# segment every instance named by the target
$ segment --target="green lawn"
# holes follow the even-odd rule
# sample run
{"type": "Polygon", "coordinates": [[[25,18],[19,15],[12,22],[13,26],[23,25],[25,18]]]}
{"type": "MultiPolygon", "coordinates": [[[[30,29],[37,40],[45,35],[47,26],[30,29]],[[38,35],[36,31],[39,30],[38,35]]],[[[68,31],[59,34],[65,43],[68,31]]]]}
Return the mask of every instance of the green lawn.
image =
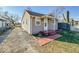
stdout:
{"type": "Polygon", "coordinates": [[[58,39],[47,44],[43,46],[39,47],[40,46],[35,46],[37,50],[38,48],[39,52],[67,52],[65,53],[69,52],[73,52],[71,53],[75,52],[79,52],[79,33],[78,32],[74,32],[65,30],[63,31],[59,34],[64,35],[62,37],[58,39]]]}
{"type": "Polygon", "coordinates": [[[56,40],[58,40],[64,42],[72,43],[79,44],[79,33],[77,32],[69,31],[65,30],[59,33],[64,36],[56,40]]]}

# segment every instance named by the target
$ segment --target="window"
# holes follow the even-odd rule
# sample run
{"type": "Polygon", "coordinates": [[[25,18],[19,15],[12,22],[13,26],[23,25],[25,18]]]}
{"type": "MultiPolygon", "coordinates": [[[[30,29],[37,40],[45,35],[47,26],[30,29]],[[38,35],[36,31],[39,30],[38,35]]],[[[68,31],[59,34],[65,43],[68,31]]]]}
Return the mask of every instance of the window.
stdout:
{"type": "Polygon", "coordinates": [[[36,26],[40,26],[41,24],[41,19],[40,18],[36,18],[35,20],[35,24],[36,26]]]}
{"type": "Polygon", "coordinates": [[[27,25],[27,21],[26,19],[26,23],[27,25]]]}
{"type": "Polygon", "coordinates": [[[2,21],[0,21],[0,29],[2,26],[2,21]]]}
{"type": "Polygon", "coordinates": [[[54,23],[54,19],[52,18],[48,18],[48,22],[54,23]]]}
{"type": "Polygon", "coordinates": [[[78,25],[78,21],[76,21],[75,24],[78,25]]]}
{"type": "Polygon", "coordinates": [[[8,27],[8,24],[7,25],[8,27]]]}
{"type": "Polygon", "coordinates": [[[3,25],[5,28],[5,22],[4,20],[3,25]]]}

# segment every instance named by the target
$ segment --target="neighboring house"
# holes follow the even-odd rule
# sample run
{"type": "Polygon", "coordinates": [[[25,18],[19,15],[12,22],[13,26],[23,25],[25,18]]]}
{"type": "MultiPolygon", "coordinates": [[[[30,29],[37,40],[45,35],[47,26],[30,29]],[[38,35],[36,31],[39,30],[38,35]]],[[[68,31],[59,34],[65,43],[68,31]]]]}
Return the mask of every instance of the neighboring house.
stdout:
{"type": "Polygon", "coordinates": [[[5,18],[6,24],[6,28],[8,29],[9,28],[13,28],[14,26],[14,20],[8,16],[7,15],[2,17],[5,18]]]}
{"type": "Polygon", "coordinates": [[[79,33],[79,21],[77,20],[72,20],[71,25],[71,30],[74,31],[78,31],[79,33]]]}
{"type": "Polygon", "coordinates": [[[22,28],[30,34],[35,34],[40,32],[41,31],[55,30],[59,29],[58,28],[58,22],[55,17],[50,16],[48,15],[42,14],[35,12],[27,10],[25,10],[22,18],[22,28]]]}
{"type": "Polygon", "coordinates": [[[79,21],[74,21],[74,25],[72,26],[78,26],[79,28],[79,21]]]}
{"type": "Polygon", "coordinates": [[[6,21],[2,19],[0,19],[0,31],[7,29],[6,28],[5,23],[6,25],[6,21]]]}
{"type": "Polygon", "coordinates": [[[14,27],[14,21],[9,17],[5,15],[1,14],[0,15],[0,31],[6,30],[7,29],[12,28],[13,25],[14,27]]]}
{"type": "Polygon", "coordinates": [[[79,33],[79,20],[71,18],[70,21],[70,30],[73,31],[78,31],[79,33]]]}

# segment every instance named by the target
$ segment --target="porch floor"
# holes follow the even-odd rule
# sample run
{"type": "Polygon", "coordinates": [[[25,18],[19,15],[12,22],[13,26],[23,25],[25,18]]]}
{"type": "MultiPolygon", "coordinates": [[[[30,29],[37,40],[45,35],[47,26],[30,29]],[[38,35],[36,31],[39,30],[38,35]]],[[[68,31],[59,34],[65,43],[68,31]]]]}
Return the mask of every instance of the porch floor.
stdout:
{"type": "Polygon", "coordinates": [[[34,41],[36,42],[41,46],[42,46],[58,38],[62,37],[62,35],[58,34],[54,34],[56,35],[52,35],[44,38],[39,38],[36,40],[34,41]]]}

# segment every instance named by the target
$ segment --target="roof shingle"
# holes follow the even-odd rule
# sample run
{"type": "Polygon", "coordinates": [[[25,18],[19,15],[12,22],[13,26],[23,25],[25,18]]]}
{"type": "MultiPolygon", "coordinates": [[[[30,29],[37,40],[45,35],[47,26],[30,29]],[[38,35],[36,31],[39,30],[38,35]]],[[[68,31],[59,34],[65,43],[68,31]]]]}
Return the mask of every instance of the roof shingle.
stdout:
{"type": "Polygon", "coordinates": [[[39,13],[27,10],[26,10],[30,15],[39,16],[44,16],[44,14],[39,13]]]}

